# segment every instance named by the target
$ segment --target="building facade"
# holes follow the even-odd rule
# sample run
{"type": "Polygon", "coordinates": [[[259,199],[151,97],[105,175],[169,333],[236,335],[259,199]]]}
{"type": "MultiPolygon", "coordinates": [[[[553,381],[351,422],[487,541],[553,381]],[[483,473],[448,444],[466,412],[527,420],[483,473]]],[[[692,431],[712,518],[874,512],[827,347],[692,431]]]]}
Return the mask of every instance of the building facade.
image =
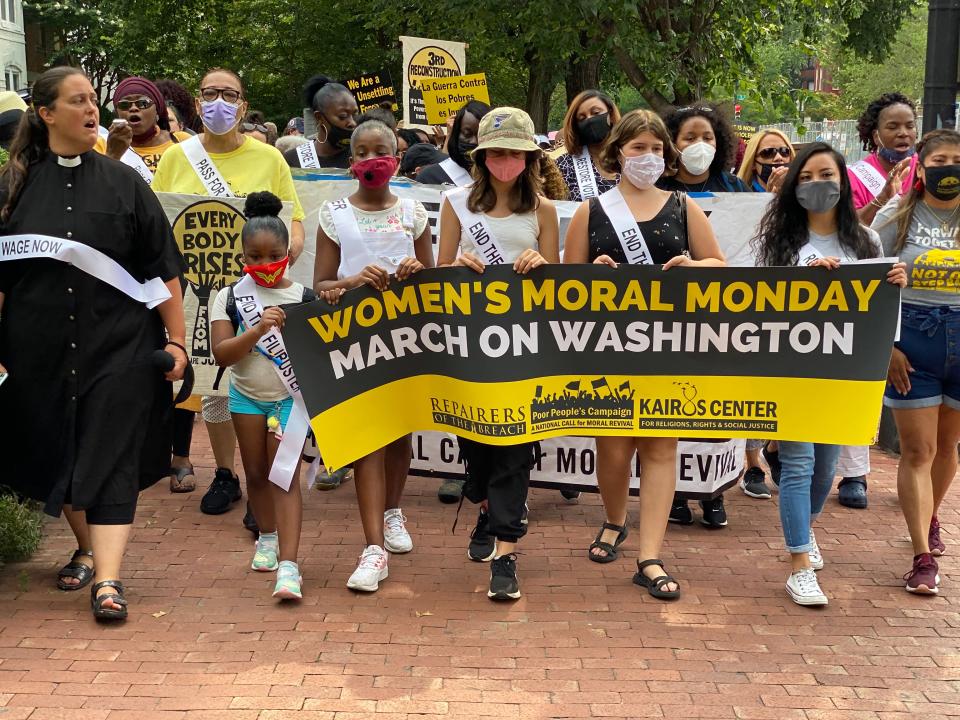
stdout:
{"type": "Polygon", "coordinates": [[[27,72],[23,9],[21,0],[0,0],[0,67],[3,71],[3,90],[17,90],[28,86],[27,72]]]}

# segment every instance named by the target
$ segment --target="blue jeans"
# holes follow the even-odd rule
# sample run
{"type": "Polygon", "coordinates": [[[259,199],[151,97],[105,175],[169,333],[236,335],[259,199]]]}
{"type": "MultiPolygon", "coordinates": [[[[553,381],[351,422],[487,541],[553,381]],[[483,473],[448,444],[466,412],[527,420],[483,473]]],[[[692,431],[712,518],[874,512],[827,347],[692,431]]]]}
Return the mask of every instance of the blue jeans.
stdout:
{"type": "Polygon", "coordinates": [[[779,456],[781,464],[781,473],[779,491],[779,511],[787,550],[793,555],[811,550],[810,533],[811,524],[821,512],[832,487],[837,461],[842,446],[780,440],[779,445],[779,456]]]}

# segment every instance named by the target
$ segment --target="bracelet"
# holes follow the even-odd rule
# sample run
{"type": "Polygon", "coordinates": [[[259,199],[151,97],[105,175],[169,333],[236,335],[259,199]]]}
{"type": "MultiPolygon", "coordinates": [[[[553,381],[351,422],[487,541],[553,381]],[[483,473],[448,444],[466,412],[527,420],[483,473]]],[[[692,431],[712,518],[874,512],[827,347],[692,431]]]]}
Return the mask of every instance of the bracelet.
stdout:
{"type": "Polygon", "coordinates": [[[183,351],[184,355],[189,358],[189,354],[187,350],[184,346],[179,343],[172,341],[167,341],[164,346],[165,347],[171,345],[176,347],[183,351]]]}

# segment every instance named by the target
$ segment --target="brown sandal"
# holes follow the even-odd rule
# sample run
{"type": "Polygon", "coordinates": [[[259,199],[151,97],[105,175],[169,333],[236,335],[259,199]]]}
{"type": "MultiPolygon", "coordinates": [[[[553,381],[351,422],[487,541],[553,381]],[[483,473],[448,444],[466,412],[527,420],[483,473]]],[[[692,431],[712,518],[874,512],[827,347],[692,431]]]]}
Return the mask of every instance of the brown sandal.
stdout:
{"type": "Polygon", "coordinates": [[[194,469],[192,465],[187,467],[175,468],[171,468],[170,481],[170,491],[173,493],[184,493],[193,492],[196,488],[196,479],[194,469]]]}

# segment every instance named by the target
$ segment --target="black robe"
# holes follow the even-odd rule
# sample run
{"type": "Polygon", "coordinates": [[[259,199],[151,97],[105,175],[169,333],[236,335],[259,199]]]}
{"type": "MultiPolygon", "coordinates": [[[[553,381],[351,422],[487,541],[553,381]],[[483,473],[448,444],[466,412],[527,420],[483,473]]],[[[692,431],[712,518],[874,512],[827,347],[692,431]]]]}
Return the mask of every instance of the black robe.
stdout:
{"type": "MultiPolygon", "coordinates": [[[[151,354],[165,344],[165,334],[159,313],[71,265],[51,258],[0,262],[0,290],[5,296],[0,323],[0,362],[10,373],[0,392],[0,483],[32,498],[45,501],[47,513],[58,515],[64,502],[80,509],[132,502],[140,491],[169,472],[170,452],[171,386],[151,362],[151,354]]],[[[139,282],[158,276],[165,282],[180,276],[185,266],[157,197],[131,168],[92,151],[83,154],[75,167],[64,166],[52,152],[30,167],[26,183],[8,222],[0,225],[0,236],[33,233],[68,239],[96,248],[123,266],[139,282]]],[[[6,203],[6,184],[0,186],[0,208],[6,203]]]]}

